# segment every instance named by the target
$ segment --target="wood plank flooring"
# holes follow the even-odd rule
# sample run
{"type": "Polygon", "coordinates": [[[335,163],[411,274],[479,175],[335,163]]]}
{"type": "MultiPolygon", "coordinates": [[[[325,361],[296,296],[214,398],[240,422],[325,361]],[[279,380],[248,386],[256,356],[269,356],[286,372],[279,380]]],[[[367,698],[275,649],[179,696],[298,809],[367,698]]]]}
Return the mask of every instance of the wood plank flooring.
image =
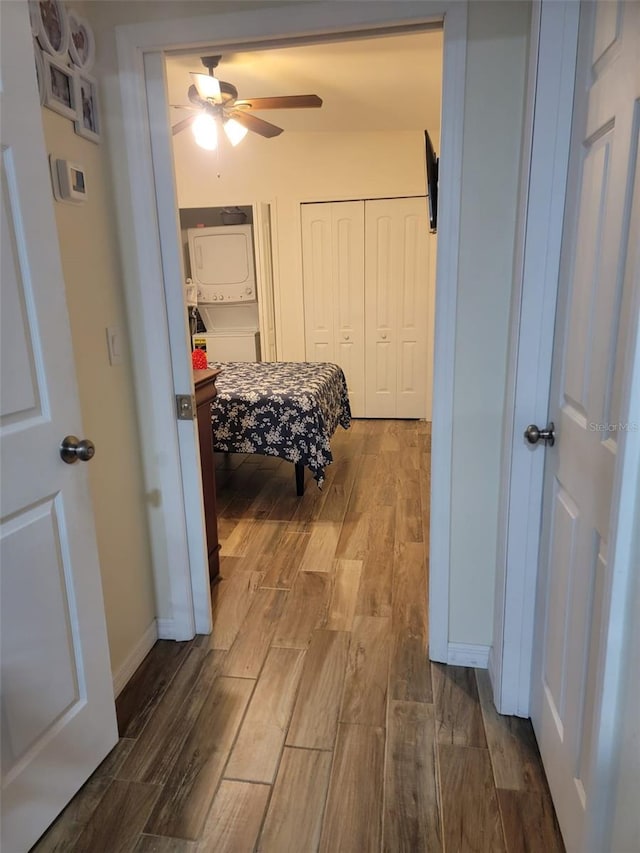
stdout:
{"type": "Polygon", "coordinates": [[[83,853],[382,853],[432,852],[551,853],[564,850],[530,722],[496,714],[486,672],[428,664],[427,598],[430,424],[404,421],[355,421],[349,431],[338,430],[332,442],[334,458],[321,493],[307,474],[305,495],[296,498],[293,467],[277,459],[220,455],[217,471],[222,580],[213,590],[214,633],[187,643],[158,642],[117,701],[121,741],[36,846],[36,853],[59,851],[83,853]]]}

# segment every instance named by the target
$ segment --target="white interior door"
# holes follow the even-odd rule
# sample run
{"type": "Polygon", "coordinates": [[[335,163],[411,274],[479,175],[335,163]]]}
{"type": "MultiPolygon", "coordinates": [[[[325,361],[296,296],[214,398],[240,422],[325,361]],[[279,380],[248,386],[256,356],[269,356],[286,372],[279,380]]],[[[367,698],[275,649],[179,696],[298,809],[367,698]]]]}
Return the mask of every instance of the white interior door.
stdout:
{"type": "Polygon", "coordinates": [[[1,359],[0,420],[2,478],[1,505],[1,617],[2,851],[21,853],[29,849],[118,740],[93,517],[85,464],[65,465],[59,456],[59,445],[65,434],[82,434],[68,318],[34,68],[33,48],[26,3],[1,3],[1,146],[2,156],[1,359]]]}
{"type": "Polygon", "coordinates": [[[622,418],[621,398],[629,306],[633,288],[639,286],[625,268],[625,259],[639,236],[629,232],[634,176],[637,167],[640,84],[640,3],[602,2],[582,4],[569,185],[564,228],[560,288],[549,417],[556,425],[556,446],[546,450],[545,493],[532,691],[532,718],[568,852],[594,849],[586,836],[587,816],[595,813],[605,792],[593,790],[594,749],[599,737],[595,723],[603,704],[616,698],[598,694],[599,672],[607,653],[606,640],[609,620],[621,617],[611,612],[606,591],[611,585],[610,520],[613,484],[622,418]]]}
{"type": "Polygon", "coordinates": [[[410,198],[396,201],[402,202],[396,215],[401,222],[400,229],[402,237],[402,276],[398,283],[397,339],[398,343],[397,366],[397,391],[396,418],[427,418],[427,404],[431,382],[428,373],[428,345],[432,340],[431,319],[430,266],[429,251],[431,243],[426,198],[410,198]]]}
{"type": "Polygon", "coordinates": [[[365,353],[364,332],[364,203],[360,201],[328,203],[302,204],[301,209],[305,318],[306,358],[312,361],[334,361],[343,369],[347,382],[353,417],[365,417],[364,396],[365,353]]]}
{"type": "Polygon", "coordinates": [[[257,288],[260,323],[260,347],[262,360],[272,362],[277,360],[276,333],[274,298],[273,252],[271,207],[269,203],[262,202],[254,206],[254,229],[256,245],[257,265],[257,288]]]}
{"type": "Polygon", "coordinates": [[[429,240],[426,198],[404,198],[365,201],[365,357],[366,416],[376,418],[425,418],[427,414],[428,379],[429,275],[429,240]]]}
{"type": "Polygon", "coordinates": [[[392,206],[392,199],[366,202],[365,233],[365,382],[366,416],[374,418],[396,418],[397,362],[397,336],[396,331],[397,299],[396,289],[401,271],[402,249],[400,231],[392,206]]]}
{"type": "Polygon", "coordinates": [[[354,417],[366,416],[364,388],[365,365],[364,320],[364,205],[362,201],[331,203],[333,300],[334,316],[334,341],[336,360],[344,371],[347,383],[352,413],[354,417]]]}
{"type": "Polygon", "coordinates": [[[334,337],[334,322],[332,272],[332,245],[331,204],[302,204],[301,209],[304,307],[305,313],[305,341],[306,357],[308,361],[323,362],[335,362],[334,337]]]}

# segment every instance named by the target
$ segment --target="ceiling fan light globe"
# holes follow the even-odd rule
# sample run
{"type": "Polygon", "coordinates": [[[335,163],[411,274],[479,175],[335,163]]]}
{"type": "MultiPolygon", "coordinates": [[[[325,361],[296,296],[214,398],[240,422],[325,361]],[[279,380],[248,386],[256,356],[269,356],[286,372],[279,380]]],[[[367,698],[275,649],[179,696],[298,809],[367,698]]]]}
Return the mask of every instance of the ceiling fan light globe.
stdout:
{"type": "Polygon", "coordinates": [[[232,117],[224,122],[224,130],[231,144],[235,146],[241,142],[248,132],[247,128],[242,125],[232,117]]]}
{"type": "Polygon", "coordinates": [[[214,117],[204,113],[196,117],[192,125],[192,130],[196,143],[205,150],[215,150],[217,147],[217,127],[214,117]]]}
{"type": "Polygon", "coordinates": [[[201,98],[208,99],[212,99],[219,103],[221,95],[220,83],[215,77],[200,73],[190,72],[199,94],[201,98]]]}

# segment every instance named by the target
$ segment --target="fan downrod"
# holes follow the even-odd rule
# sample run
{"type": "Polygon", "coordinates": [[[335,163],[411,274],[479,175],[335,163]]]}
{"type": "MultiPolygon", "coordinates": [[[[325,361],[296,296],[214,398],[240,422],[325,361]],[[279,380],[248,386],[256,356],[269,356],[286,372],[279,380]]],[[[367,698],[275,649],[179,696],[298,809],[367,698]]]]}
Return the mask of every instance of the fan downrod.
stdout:
{"type": "Polygon", "coordinates": [[[203,65],[207,68],[210,76],[214,76],[213,71],[218,65],[222,57],[220,54],[215,56],[207,56],[201,57],[201,61],[203,65]]]}

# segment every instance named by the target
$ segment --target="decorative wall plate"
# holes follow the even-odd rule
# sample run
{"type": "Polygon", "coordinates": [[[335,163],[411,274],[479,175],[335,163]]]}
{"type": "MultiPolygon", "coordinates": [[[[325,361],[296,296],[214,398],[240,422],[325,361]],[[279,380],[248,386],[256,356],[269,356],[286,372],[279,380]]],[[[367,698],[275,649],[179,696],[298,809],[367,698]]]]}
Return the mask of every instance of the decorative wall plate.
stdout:
{"type": "Polygon", "coordinates": [[[40,30],[40,13],[38,0],[28,0],[29,15],[32,35],[35,39],[38,35],[40,30]]]}
{"type": "Polygon", "coordinates": [[[63,58],[67,52],[69,43],[69,25],[67,12],[62,0],[37,0],[37,18],[39,27],[37,37],[40,44],[45,51],[56,57],[63,58]]]}
{"type": "Polygon", "coordinates": [[[68,49],[73,64],[85,71],[89,71],[93,65],[95,57],[95,41],[93,33],[88,22],[71,9],[68,14],[70,35],[68,49]]]}

